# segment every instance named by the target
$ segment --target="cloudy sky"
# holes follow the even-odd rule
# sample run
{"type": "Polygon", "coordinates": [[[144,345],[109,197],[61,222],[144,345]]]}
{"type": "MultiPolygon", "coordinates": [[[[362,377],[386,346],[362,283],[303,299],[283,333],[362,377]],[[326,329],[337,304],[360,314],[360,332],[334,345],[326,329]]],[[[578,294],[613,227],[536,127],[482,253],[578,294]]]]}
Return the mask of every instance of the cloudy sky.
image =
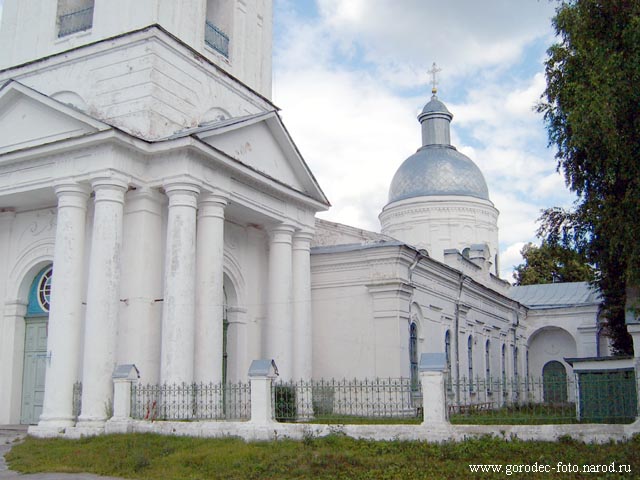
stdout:
{"type": "Polygon", "coordinates": [[[547,138],[541,116],[532,110],[544,88],[543,61],[554,38],[550,22],[556,5],[546,0],[454,0],[446,2],[429,0],[274,0],[274,101],[282,110],[283,119],[333,206],[322,218],[379,231],[378,214],[386,203],[390,181],[398,166],[420,146],[420,131],[416,116],[432,94],[428,71],[434,61],[442,68],[438,95],[454,115],[451,142],[478,164],[487,179],[491,199],[501,213],[499,218],[502,277],[510,279],[512,266],[521,262],[519,251],[526,241],[535,241],[536,220],[541,209],[556,205],[570,206],[573,198],[556,169],[553,150],[547,149],[547,138]]]}
{"type": "Polygon", "coordinates": [[[478,164],[487,179],[491,199],[500,212],[499,220],[502,276],[510,280],[512,266],[522,262],[519,252],[526,241],[535,241],[536,220],[544,207],[570,204],[573,198],[555,168],[554,152],[547,148],[547,139],[541,116],[532,110],[544,88],[543,65],[547,49],[554,39],[550,23],[556,3],[545,0],[295,0],[274,0],[274,101],[282,110],[283,119],[333,206],[322,218],[379,231],[378,214],[387,202],[389,183],[398,166],[420,146],[420,131],[416,116],[431,95],[428,71],[434,61],[442,68],[438,94],[454,115],[451,142],[478,164]]]}

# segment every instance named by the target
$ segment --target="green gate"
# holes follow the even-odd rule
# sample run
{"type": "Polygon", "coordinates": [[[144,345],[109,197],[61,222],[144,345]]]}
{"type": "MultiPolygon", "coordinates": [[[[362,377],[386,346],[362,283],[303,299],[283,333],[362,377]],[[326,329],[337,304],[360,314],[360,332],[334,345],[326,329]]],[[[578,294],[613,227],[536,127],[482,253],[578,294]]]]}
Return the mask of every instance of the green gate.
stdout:
{"type": "Polygon", "coordinates": [[[623,370],[585,371],[578,373],[579,399],[579,420],[586,422],[601,423],[629,423],[634,421],[638,412],[638,400],[635,373],[633,369],[623,370]]]}

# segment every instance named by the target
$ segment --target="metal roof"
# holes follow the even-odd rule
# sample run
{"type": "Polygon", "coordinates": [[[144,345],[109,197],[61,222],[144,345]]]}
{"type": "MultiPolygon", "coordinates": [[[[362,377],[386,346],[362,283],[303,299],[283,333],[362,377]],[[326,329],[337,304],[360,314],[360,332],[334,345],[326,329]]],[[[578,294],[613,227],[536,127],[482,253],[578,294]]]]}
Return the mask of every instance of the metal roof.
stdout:
{"type": "Polygon", "coordinates": [[[455,195],[476,197],[485,200],[489,200],[488,187],[481,171],[474,162],[451,146],[435,145],[429,145],[421,148],[413,155],[406,159],[397,171],[392,180],[389,192],[389,203],[409,198],[438,195],[455,195]]]}
{"type": "Polygon", "coordinates": [[[533,309],[553,308],[574,306],[599,304],[602,300],[599,291],[587,282],[568,282],[566,283],[560,283],[542,284],[522,286],[514,286],[508,291],[508,296],[514,300],[533,309]]]}

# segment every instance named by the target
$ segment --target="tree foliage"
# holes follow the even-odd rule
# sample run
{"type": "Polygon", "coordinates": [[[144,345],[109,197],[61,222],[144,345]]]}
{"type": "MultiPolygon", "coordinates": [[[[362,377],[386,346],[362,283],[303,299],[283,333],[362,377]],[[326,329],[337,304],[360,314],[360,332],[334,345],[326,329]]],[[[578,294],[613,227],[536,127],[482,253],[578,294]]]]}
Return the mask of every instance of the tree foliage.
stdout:
{"type": "Polygon", "coordinates": [[[576,203],[570,211],[554,208],[543,212],[540,232],[548,242],[571,247],[584,254],[597,270],[596,281],[604,297],[606,314],[616,351],[628,354],[632,348],[624,324],[625,286],[640,284],[640,104],[640,0],[566,0],[559,5],[553,22],[559,41],[549,48],[546,66],[547,86],[538,109],[544,116],[551,144],[557,148],[558,167],[563,173],[568,185],[577,195],[576,203]]]}
{"type": "Polygon", "coordinates": [[[588,263],[585,256],[574,250],[555,244],[544,242],[539,246],[529,243],[522,248],[521,253],[525,262],[515,268],[516,285],[525,285],[570,282],[586,281],[590,282],[594,280],[594,270],[588,263]]]}

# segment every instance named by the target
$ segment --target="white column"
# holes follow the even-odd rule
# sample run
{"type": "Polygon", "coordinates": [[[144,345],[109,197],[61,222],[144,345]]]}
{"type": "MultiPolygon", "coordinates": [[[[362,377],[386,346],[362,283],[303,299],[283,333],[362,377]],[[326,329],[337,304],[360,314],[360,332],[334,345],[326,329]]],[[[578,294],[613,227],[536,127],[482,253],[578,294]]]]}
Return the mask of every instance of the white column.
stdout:
{"type": "Polygon", "coordinates": [[[196,248],[196,213],[199,188],[196,184],[188,182],[175,182],[164,186],[169,201],[165,265],[165,281],[162,326],[161,355],[161,383],[189,383],[193,382],[194,362],[195,268],[196,248]]]}
{"type": "Polygon", "coordinates": [[[112,376],[116,361],[116,349],[119,306],[121,255],[124,197],[128,187],[126,179],[115,175],[96,178],[92,182],[92,187],[95,193],[95,203],[88,280],[83,369],[82,408],[78,423],[85,427],[103,427],[112,404],[113,390],[112,376]]]}
{"type": "Polygon", "coordinates": [[[295,380],[310,380],[312,376],[312,327],[311,298],[310,247],[313,236],[312,232],[298,231],[293,238],[293,375],[295,380]]]}
{"type": "Polygon", "coordinates": [[[224,211],[227,201],[225,197],[214,194],[205,194],[200,200],[199,204],[197,230],[196,263],[196,299],[195,332],[195,365],[194,378],[195,382],[216,383],[222,381],[223,333],[223,293],[224,211]]]}
{"type": "Polygon", "coordinates": [[[270,230],[268,301],[266,339],[266,353],[269,358],[274,360],[278,366],[281,380],[291,380],[293,375],[292,364],[293,333],[292,328],[292,238],[294,229],[291,225],[279,224],[270,230]]]}
{"type": "Polygon", "coordinates": [[[72,426],[75,422],[73,415],[73,386],[78,378],[82,306],[84,282],[84,255],[86,212],[89,190],[87,186],[74,183],[66,183],[55,186],[55,192],[58,198],[57,219],[54,252],[52,288],[48,326],[48,337],[47,344],[49,359],[47,365],[43,411],[38,426],[45,429],[58,429],[72,426]]]}
{"type": "Polygon", "coordinates": [[[162,270],[163,266],[162,210],[166,197],[158,191],[147,187],[143,187],[128,192],[125,197],[124,232],[122,264],[121,297],[117,360],[117,364],[135,364],[140,371],[141,383],[158,383],[160,378],[160,349],[162,308],[163,284],[162,270]]]}

